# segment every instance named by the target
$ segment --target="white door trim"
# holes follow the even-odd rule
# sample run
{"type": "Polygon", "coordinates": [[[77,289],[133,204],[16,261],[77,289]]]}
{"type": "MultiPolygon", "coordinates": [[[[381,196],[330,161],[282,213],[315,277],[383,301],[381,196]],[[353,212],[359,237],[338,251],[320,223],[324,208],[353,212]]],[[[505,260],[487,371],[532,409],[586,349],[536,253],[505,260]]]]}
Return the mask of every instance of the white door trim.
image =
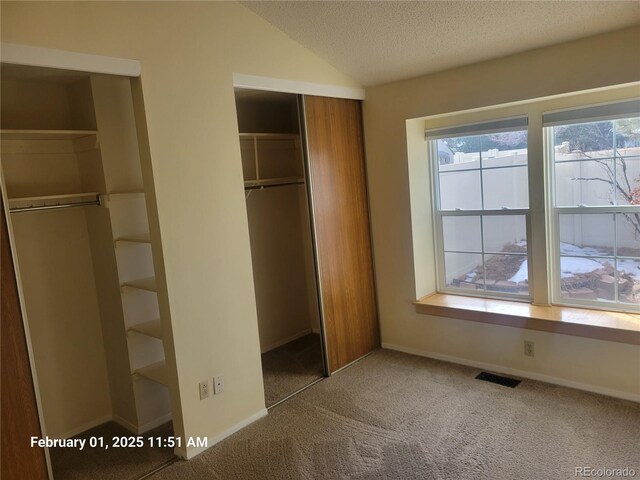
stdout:
{"type": "Polygon", "coordinates": [[[364,88],[358,87],[348,87],[336,85],[314,83],[275,78],[244,74],[234,73],[233,78],[234,87],[247,88],[256,90],[260,90],[289,93],[348,99],[365,100],[365,92],[364,88]]]}
{"type": "Polygon", "coordinates": [[[108,74],[132,77],[138,77],[141,73],[141,63],[137,60],[97,55],[47,48],[8,43],[1,43],[0,62],[10,64],[43,67],[94,73],[108,74]]]}

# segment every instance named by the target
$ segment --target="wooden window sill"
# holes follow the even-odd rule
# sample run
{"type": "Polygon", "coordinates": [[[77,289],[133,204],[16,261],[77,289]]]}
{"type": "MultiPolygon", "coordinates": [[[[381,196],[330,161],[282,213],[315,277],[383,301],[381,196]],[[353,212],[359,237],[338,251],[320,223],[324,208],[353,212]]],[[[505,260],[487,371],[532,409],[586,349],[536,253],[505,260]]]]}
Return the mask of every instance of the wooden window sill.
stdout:
{"type": "Polygon", "coordinates": [[[414,302],[417,313],[422,314],[522,328],[604,340],[636,345],[640,345],[640,315],[627,313],[555,306],[541,306],[518,302],[436,293],[422,298],[414,302]]]}

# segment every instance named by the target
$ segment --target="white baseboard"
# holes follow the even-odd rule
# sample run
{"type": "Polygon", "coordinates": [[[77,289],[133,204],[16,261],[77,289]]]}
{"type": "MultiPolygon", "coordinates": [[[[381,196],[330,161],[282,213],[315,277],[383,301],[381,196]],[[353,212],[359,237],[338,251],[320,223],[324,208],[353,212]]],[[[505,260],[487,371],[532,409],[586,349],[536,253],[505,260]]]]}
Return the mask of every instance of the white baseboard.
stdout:
{"type": "Polygon", "coordinates": [[[49,435],[56,438],[65,439],[70,438],[93,428],[108,422],[113,421],[134,434],[138,435],[142,434],[167,422],[172,419],[172,414],[168,413],[141,426],[137,426],[131,422],[115,414],[110,414],[85,423],[61,434],[49,435]]]}
{"type": "Polygon", "coordinates": [[[307,328],[307,329],[285,338],[272,343],[262,348],[261,349],[261,353],[265,353],[288,343],[311,333],[313,329],[307,328]]]}
{"type": "Polygon", "coordinates": [[[576,389],[640,403],[640,394],[635,394],[630,392],[626,392],[590,384],[581,383],[566,379],[508,367],[471,360],[439,353],[421,350],[383,342],[381,346],[386,349],[393,350],[415,355],[467,366],[502,374],[530,379],[552,384],[576,389]]]}
{"type": "Polygon", "coordinates": [[[151,430],[172,420],[172,413],[170,412],[162,416],[152,420],[143,425],[137,427],[137,434],[142,434],[147,432],[151,430]]]}
{"type": "Polygon", "coordinates": [[[138,427],[133,423],[115,414],[114,414],[111,419],[113,421],[134,434],[138,434],[138,427]]]}
{"type": "Polygon", "coordinates": [[[48,433],[52,438],[56,438],[65,439],[72,437],[92,428],[99,426],[112,420],[112,415],[107,415],[102,417],[92,420],[74,428],[60,434],[50,435],[52,434],[48,433]]]}
{"type": "Polygon", "coordinates": [[[180,447],[176,447],[174,450],[175,455],[183,459],[189,460],[202,453],[228,437],[254,422],[267,415],[268,411],[265,407],[257,412],[238,423],[216,436],[212,437],[207,437],[207,446],[188,449],[186,445],[180,447]]]}
{"type": "Polygon", "coordinates": [[[312,333],[320,335],[321,333],[321,331],[319,327],[315,327],[311,328],[311,330],[312,333]]]}

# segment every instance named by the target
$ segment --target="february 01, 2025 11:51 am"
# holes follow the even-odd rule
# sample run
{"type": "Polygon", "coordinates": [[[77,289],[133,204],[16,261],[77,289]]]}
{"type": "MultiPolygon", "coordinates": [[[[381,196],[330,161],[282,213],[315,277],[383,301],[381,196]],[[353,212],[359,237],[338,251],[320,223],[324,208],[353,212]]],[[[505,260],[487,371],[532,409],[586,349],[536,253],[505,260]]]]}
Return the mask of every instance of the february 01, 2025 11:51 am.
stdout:
{"type": "MultiPolygon", "coordinates": [[[[102,449],[117,448],[141,448],[145,447],[174,448],[181,448],[184,440],[180,437],[145,436],[118,436],[107,438],[100,436],[94,436],[86,438],[71,438],[63,439],[47,437],[40,438],[33,435],[30,439],[30,447],[49,448],[71,448],[82,450],[89,448],[98,448],[102,449]]],[[[208,447],[208,437],[189,437],[186,441],[186,447],[208,447]]]]}

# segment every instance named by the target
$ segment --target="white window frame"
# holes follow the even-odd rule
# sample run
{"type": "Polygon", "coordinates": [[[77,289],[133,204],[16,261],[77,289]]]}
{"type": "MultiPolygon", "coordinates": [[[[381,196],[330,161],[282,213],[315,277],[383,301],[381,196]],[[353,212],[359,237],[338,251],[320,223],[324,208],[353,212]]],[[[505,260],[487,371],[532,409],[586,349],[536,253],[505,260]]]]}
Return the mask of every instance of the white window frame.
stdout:
{"type": "MultiPolygon", "coordinates": [[[[428,159],[430,167],[431,187],[433,211],[433,220],[436,266],[436,283],[438,292],[475,297],[504,299],[529,303],[533,301],[534,286],[531,238],[531,223],[530,208],[522,209],[505,209],[441,210],[440,205],[439,163],[437,159],[437,151],[434,147],[437,141],[432,132],[427,132],[426,137],[428,159]],[[527,239],[528,295],[497,291],[464,289],[452,287],[447,287],[446,282],[443,218],[449,216],[471,216],[475,217],[500,216],[524,216],[527,239]]],[[[462,133],[444,138],[454,138],[458,136],[466,136],[483,135],[508,131],[515,131],[520,128],[487,128],[489,123],[507,121],[513,118],[522,118],[527,116],[522,115],[517,117],[497,118],[489,122],[481,122],[477,124],[461,125],[462,133]],[[479,128],[474,130],[475,125],[479,128]]],[[[478,254],[482,255],[483,265],[485,256],[483,222],[481,217],[480,226],[481,252],[459,252],[461,253],[478,254]]],[[[531,192],[529,170],[530,155],[529,148],[529,127],[526,127],[528,132],[527,139],[527,164],[519,168],[527,168],[528,174],[527,179],[530,193],[531,192]]],[[[484,198],[484,189],[482,179],[480,185],[481,198],[484,198]]],[[[482,178],[482,160],[479,164],[480,178],[482,178]]],[[[515,168],[512,166],[499,168],[515,168]]]]}
{"type": "MultiPolygon", "coordinates": [[[[617,304],[600,301],[577,301],[560,297],[560,266],[558,216],[555,211],[554,165],[553,158],[548,151],[550,143],[547,138],[548,131],[544,128],[543,117],[548,114],[570,115],[571,110],[591,108],[596,114],[591,122],[601,118],[598,114],[609,105],[620,103],[639,102],[637,91],[638,83],[633,86],[619,86],[606,89],[578,92],[531,100],[424,117],[423,131],[427,140],[423,158],[427,161],[429,179],[427,192],[431,202],[430,206],[432,231],[430,238],[433,242],[433,266],[424,271],[433,271],[434,286],[432,291],[471,297],[505,299],[540,305],[564,305],[598,310],[637,313],[640,309],[633,304],[617,304]],[[428,132],[485,123],[516,116],[528,116],[528,162],[529,208],[526,214],[527,252],[529,271],[529,297],[503,295],[499,292],[446,288],[442,218],[448,214],[489,215],[497,212],[477,210],[460,213],[453,211],[439,211],[439,189],[437,161],[431,161],[434,157],[428,132]]],[[[523,213],[514,209],[498,214],[523,213]]],[[[416,185],[411,187],[413,200],[413,190],[420,188],[416,185]]],[[[606,206],[590,208],[610,209],[606,206]]],[[[634,113],[623,118],[638,116],[634,113]]],[[[423,271],[417,263],[416,270],[423,271]]],[[[458,135],[474,135],[470,132],[458,135]]],[[[410,154],[415,154],[415,148],[410,154]]]]}
{"type": "MultiPolygon", "coordinates": [[[[549,255],[550,273],[547,277],[551,292],[551,302],[555,305],[585,307],[591,309],[610,311],[633,312],[640,312],[640,306],[626,303],[607,302],[602,300],[574,299],[563,297],[561,292],[560,237],[559,219],[561,214],[617,214],[626,212],[635,213],[640,213],[640,205],[556,207],[555,156],[552,134],[554,124],[542,126],[543,131],[544,153],[547,174],[545,179],[547,190],[547,209],[550,227],[547,232],[549,240],[549,255]]],[[[624,101],[578,107],[574,109],[568,109],[557,112],[548,112],[544,114],[564,114],[571,115],[571,110],[583,110],[606,111],[608,107],[633,103],[633,101],[624,101]]],[[[618,118],[627,118],[640,116],[639,112],[613,117],[603,115],[586,118],[579,118],[572,122],[563,123],[567,125],[600,121],[614,120],[618,118]]],[[[614,246],[617,245],[617,229],[614,225],[614,246]]],[[[618,286],[616,281],[614,284],[616,299],[618,286]]]]}

